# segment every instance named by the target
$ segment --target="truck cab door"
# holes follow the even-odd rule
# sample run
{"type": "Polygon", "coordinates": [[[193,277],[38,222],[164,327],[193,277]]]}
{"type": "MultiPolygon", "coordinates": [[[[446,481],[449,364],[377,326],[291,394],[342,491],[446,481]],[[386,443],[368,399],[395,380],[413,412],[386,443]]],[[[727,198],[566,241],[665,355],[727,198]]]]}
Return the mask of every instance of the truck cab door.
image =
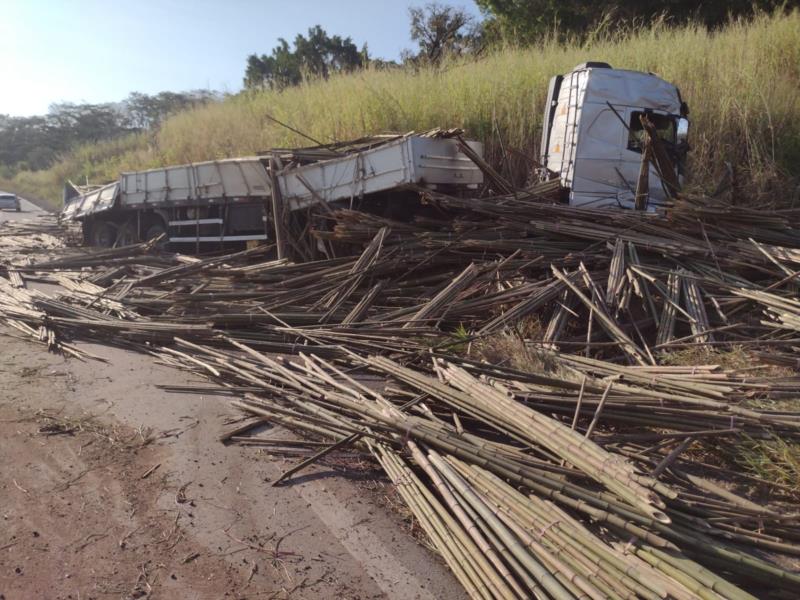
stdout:
{"type": "Polygon", "coordinates": [[[625,109],[617,107],[613,109],[606,104],[594,103],[585,103],[582,108],[580,127],[571,178],[568,183],[571,188],[570,205],[594,208],[607,207],[620,207],[620,189],[627,189],[618,172],[622,157],[622,150],[626,132],[622,123],[615,113],[625,109]]]}

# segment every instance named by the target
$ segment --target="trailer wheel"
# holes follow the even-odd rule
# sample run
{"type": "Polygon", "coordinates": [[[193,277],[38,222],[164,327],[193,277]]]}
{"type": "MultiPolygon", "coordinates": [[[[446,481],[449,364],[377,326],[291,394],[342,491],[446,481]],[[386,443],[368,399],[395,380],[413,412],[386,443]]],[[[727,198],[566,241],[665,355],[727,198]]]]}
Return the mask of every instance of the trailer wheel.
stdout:
{"type": "Polygon", "coordinates": [[[117,237],[117,229],[114,224],[106,221],[98,221],[93,224],[91,230],[91,245],[99,247],[112,247],[117,237]]]}
{"type": "Polygon", "coordinates": [[[118,229],[114,244],[115,247],[120,247],[134,244],[138,242],[138,236],[136,232],[136,227],[132,222],[126,223],[118,229]]]}
{"type": "MultiPolygon", "coordinates": [[[[150,241],[162,235],[167,233],[166,228],[160,218],[151,223],[147,228],[143,239],[146,241],[150,241]]],[[[164,247],[168,242],[167,236],[166,235],[157,243],[158,247],[164,247]]]]}

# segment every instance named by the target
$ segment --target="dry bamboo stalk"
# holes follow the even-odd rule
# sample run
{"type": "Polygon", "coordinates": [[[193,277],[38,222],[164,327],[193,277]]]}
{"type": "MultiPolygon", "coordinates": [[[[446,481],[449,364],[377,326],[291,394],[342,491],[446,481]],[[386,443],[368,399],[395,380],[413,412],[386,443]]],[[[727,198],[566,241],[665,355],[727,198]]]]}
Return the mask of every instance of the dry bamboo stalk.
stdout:
{"type": "MultiPolygon", "coordinates": [[[[731,371],[700,364],[690,368],[653,367],[650,349],[738,344],[773,349],[769,361],[794,366],[793,347],[800,344],[800,304],[795,300],[791,265],[800,263],[796,240],[800,211],[731,209],[713,198],[679,198],[669,217],[565,207],[552,204],[559,189],[551,182],[495,198],[454,198],[429,190],[424,193],[440,214],[405,224],[352,210],[328,213],[333,229],[317,238],[362,246],[353,256],[303,263],[268,260],[265,249],[203,259],[158,253],[147,247],[93,251],[53,248],[33,261],[0,262],[0,321],[56,351],[86,357],[64,339],[123,344],[205,377],[246,397],[236,405],[249,413],[326,441],[353,437],[386,451],[385,468],[403,480],[410,471],[396,452],[409,443],[441,454],[467,487],[460,491],[439,474],[443,504],[421,480],[404,494],[474,596],[488,599],[534,583],[522,554],[530,554],[569,594],[618,598],[746,597],[714,573],[730,574],[747,585],[800,590],[798,577],[742,552],[741,548],[796,555],[797,520],[688,475],[681,445],[664,456],[675,440],[771,435],[800,440],[800,416],[790,411],[757,410],[746,401],[754,396],[785,400],[799,393],[797,382],[746,369],[731,371]],[[483,336],[511,327],[530,314],[549,324],[541,354],[543,366],[535,375],[443,353],[459,346],[449,334],[460,325],[483,336]],[[390,391],[379,393],[350,370],[364,368],[374,353],[391,356],[410,372],[386,371],[390,391]],[[582,415],[602,413],[589,427],[599,449],[580,444],[568,426],[582,415]],[[496,524],[518,541],[518,559],[473,507],[478,501],[497,518],[496,524]],[[649,517],[648,492],[663,498],[670,525],[649,517]],[[612,544],[624,544],[633,534],[641,540],[628,556],[597,537],[599,529],[612,544]],[[422,388],[431,394],[409,415],[398,409],[422,388]],[[586,349],[586,356],[556,352],[545,345],[557,341],[561,348],[586,349]],[[20,287],[20,282],[55,285],[53,294],[20,287]],[[470,265],[476,272],[468,283],[453,285],[470,265]],[[298,362],[275,357],[276,351],[302,355],[298,362]],[[627,459],[639,460],[643,468],[629,471],[627,459]],[[581,523],[570,521],[564,507],[581,516],[581,523]],[[476,550],[494,549],[495,563],[476,550]],[[446,360],[428,365],[428,352],[446,360]],[[628,357],[637,367],[615,364],[628,357]]],[[[0,224],[0,256],[10,243],[26,245],[30,230],[0,224]]]]}
{"type": "Polygon", "coordinates": [[[620,343],[620,347],[639,364],[643,365],[648,364],[642,352],[636,345],[619,327],[607,313],[601,311],[598,305],[594,303],[587,297],[556,267],[552,267],[552,271],[557,278],[565,283],[578,298],[583,303],[590,309],[609,334],[620,343]]]}
{"type": "Polygon", "coordinates": [[[479,273],[478,269],[474,264],[470,264],[443,289],[417,311],[403,326],[404,329],[416,323],[430,318],[435,315],[445,306],[447,302],[453,300],[461,291],[472,283],[479,273]]]}
{"type": "MultiPolygon", "coordinates": [[[[433,482],[442,497],[483,554],[487,557],[501,577],[494,580],[495,592],[499,597],[506,598],[514,596],[525,599],[527,595],[518,584],[498,554],[479,530],[474,520],[470,518],[458,502],[450,489],[417,446],[412,440],[407,443],[415,461],[423,469],[433,482]]],[[[486,571],[493,572],[492,568],[487,568],[486,571]]]]}

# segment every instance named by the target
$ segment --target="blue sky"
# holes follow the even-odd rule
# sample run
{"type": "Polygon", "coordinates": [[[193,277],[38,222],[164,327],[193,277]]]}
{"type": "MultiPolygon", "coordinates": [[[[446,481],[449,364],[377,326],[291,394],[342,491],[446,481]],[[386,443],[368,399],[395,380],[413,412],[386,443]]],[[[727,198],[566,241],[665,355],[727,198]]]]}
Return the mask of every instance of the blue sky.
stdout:
{"type": "MultiPolygon", "coordinates": [[[[240,90],[247,54],[269,52],[280,36],[290,41],[298,34],[319,23],[328,33],[351,37],[359,47],[366,41],[373,56],[395,60],[402,49],[414,46],[409,38],[408,7],[424,4],[427,0],[217,0],[0,0],[0,114],[23,115],[43,114],[53,102],[104,102],[121,100],[132,91],[151,93],[204,88],[232,92],[240,90]]],[[[473,0],[450,0],[446,2],[480,15],[473,0]]]]}

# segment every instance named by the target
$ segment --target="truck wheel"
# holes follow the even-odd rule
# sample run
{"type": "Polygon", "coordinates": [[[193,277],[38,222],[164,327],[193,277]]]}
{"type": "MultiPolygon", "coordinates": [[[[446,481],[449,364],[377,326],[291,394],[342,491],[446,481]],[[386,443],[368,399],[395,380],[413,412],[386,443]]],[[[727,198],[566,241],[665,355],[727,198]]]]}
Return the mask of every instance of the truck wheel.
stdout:
{"type": "Polygon", "coordinates": [[[114,245],[116,247],[128,246],[136,243],[139,241],[135,230],[135,226],[131,223],[126,223],[118,229],[114,245]]]}
{"type": "Polygon", "coordinates": [[[114,243],[117,236],[117,232],[116,228],[111,222],[101,221],[93,224],[91,232],[91,245],[93,246],[110,248],[114,243]]]}
{"type": "MultiPolygon", "coordinates": [[[[166,233],[166,228],[160,220],[153,223],[146,229],[145,235],[143,239],[146,241],[150,241],[159,236],[166,233]]],[[[163,247],[169,242],[166,236],[159,241],[158,246],[163,247]]]]}

